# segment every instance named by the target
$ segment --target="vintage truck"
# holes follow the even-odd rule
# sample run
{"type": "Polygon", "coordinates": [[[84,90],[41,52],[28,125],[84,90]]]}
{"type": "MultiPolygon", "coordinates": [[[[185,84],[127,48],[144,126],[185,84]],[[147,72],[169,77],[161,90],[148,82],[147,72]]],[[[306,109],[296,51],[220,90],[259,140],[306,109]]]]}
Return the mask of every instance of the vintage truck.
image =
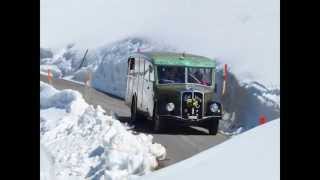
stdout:
{"type": "Polygon", "coordinates": [[[208,129],[210,135],[216,135],[218,130],[219,120],[221,119],[223,111],[222,106],[217,100],[217,85],[215,81],[216,63],[214,60],[204,57],[190,54],[166,52],[140,52],[132,54],[128,58],[127,87],[126,91],[125,102],[131,109],[131,116],[130,121],[133,122],[145,118],[152,121],[153,130],[159,132],[165,130],[168,122],[171,121],[184,125],[190,125],[203,127],[208,129]]]}

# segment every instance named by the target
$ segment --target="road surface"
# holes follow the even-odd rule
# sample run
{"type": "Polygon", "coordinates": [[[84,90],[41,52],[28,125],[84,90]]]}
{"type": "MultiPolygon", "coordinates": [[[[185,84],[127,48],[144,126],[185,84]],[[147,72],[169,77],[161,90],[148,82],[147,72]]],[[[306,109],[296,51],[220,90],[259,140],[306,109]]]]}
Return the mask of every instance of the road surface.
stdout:
{"type": "MultiPolygon", "coordinates": [[[[141,122],[136,124],[135,125],[134,129],[137,133],[141,132],[150,134],[154,137],[154,141],[161,144],[165,146],[167,151],[167,158],[160,162],[160,168],[167,166],[188,158],[198,153],[211,147],[219,144],[224,141],[225,141],[230,137],[220,134],[213,136],[208,135],[207,130],[202,128],[186,127],[173,126],[164,134],[156,134],[150,130],[148,122],[141,122]]],[[[77,83],[62,79],[52,79],[52,85],[57,89],[71,89],[79,91],[84,97],[87,102],[92,105],[99,105],[106,110],[109,115],[112,112],[116,113],[119,119],[123,122],[127,121],[130,116],[130,109],[125,105],[123,100],[106,93],[87,87],[82,84],[77,83]]],[[[47,75],[40,75],[40,81],[48,82],[47,75]]]]}

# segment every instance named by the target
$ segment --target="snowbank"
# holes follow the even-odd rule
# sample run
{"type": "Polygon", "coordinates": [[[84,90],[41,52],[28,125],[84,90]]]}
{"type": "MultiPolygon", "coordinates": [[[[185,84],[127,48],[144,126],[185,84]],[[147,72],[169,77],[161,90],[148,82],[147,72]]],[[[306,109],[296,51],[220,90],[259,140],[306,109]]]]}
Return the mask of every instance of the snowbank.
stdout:
{"type": "MultiPolygon", "coordinates": [[[[83,59],[85,52],[85,50],[75,49],[75,44],[71,44],[66,47],[59,50],[59,51],[55,52],[50,56],[44,56],[40,59],[40,63],[43,70],[47,73],[46,71],[48,67],[54,68],[54,71],[59,71],[59,78],[63,77],[76,75],[75,80],[77,80],[83,82],[82,73],[83,69],[86,69],[91,71],[95,71],[99,63],[100,57],[96,55],[96,51],[93,49],[89,50],[85,58],[86,59],[83,59]]],[[[41,52],[43,51],[41,47],[41,52]]],[[[41,69],[40,72],[42,71],[41,69]]]]}
{"type": "Polygon", "coordinates": [[[183,180],[206,179],[231,180],[239,179],[240,180],[276,180],[280,179],[280,119],[275,120],[267,123],[234,137],[227,141],[214,147],[200,153],[188,159],[157,171],[146,176],[140,178],[141,180],[145,179],[149,180],[166,179],[175,179],[183,176],[183,180]]]}
{"type": "Polygon", "coordinates": [[[267,118],[267,122],[280,117],[280,96],[279,89],[270,89],[259,83],[254,81],[244,81],[235,76],[233,72],[228,70],[227,80],[226,87],[226,91],[224,95],[222,95],[223,74],[223,70],[222,65],[219,65],[217,70],[218,98],[222,102],[224,109],[225,113],[219,127],[220,131],[225,134],[237,134],[255,127],[259,125],[259,118],[262,114],[267,118]]]}
{"type": "Polygon", "coordinates": [[[55,180],[56,178],[54,174],[53,160],[51,156],[42,145],[41,143],[40,146],[40,165],[41,163],[40,170],[40,179],[43,180],[55,180]]]}
{"type": "Polygon", "coordinates": [[[115,59],[110,61],[106,61],[102,62],[95,73],[94,73],[92,81],[92,87],[93,87],[104,92],[106,92],[121,98],[125,98],[126,82],[126,77],[127,71],[126,60],[124,57],[121,59],[115,59]]]}
{"type": "Polygon", "coordinates": [[[66,90],[58,91],[46,83],[40,82],[40,113],[41,143],[49,152],[53,158],[54,175],[61,179],[79,178],[82,179],[124,179],[143,175],[155,169],[158,165],[158,160],[164,159],[166,154],[165,148],[161,145],[153,142],[153,137],[150,135],[140,134],[134,135],[129,128],[110,116],[105,114],[105,111],[99,106],[95,108],[84,101],[80,93],[72,90],[66,90]]]}

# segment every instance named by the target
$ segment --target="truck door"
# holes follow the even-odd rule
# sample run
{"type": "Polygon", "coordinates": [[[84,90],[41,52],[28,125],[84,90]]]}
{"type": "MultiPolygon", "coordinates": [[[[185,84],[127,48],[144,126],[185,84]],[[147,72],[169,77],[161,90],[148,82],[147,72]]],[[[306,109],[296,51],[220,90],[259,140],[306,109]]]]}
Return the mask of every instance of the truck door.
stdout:
{"type": "Polygon", "coordinates": [[[132,98],[133,88],[134,75],[135,69],[135,62],[133,57],[129,57],[128,60],[128,64],[127,81],[126,97],[125,95],[126,99],[125,99],[127,104],[130,105],[131,105],[132,101],[131,103],[132,98]]]}
{"type": "Polygon", "coordinates": [[[153,87],[154,79],[154,72],[153,68],[152,63],[146,60],[145,63],[144,83],[143,93],[144,95],[143,103],[143,107],[145,112],[148,112],[150,117],[153,115],[154,97],[154,91],[153,87]]]}
{"type": "Polygon", "coordinates": [[[143,111],[143,91],[144,85],[143,87],[144,82],[143,81],[144,65],[144,59],[140,57],[139,58],[139,71],[138,80],[137,87],[138,85],[137,92],[137,106],[139,110],[143,111]]]}
{"type": "Polygon", "coordinates": [[[138,82],[139,78],[139,58],[137,57],[135,57],[134,62],[134,70],[132,78],[132,95],[131,99],[132,98],[134,94],[135,95],[137,96],[137,100],[138,100],[138,86],[139,80],[138,82]]]}

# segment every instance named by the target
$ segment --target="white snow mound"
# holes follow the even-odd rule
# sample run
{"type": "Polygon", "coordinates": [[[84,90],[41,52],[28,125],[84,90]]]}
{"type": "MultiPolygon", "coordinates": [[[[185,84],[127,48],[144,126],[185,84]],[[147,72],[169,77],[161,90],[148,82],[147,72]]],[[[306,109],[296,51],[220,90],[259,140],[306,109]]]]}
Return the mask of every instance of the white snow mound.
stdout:
{"type": "Polygon", "coordinates": [[[62,179],[78,178],[83,179],[126,179],[143,175],[155,169],[158,165],[158,160],[164,159],[166,155],[166,149],[161,145],[153,142],[153,136],[142,134],[135,135],[125,126],[111,116],[105,114],[105,111],[99,106],[95,108],[84,101],[80,93],[72,90],[65,90],[59,91],[47,84],[40,82],[40,88],[41,104],[40,113],[41,121],[40,125],[41,129],[41,143],[50,153],[54,160],[53,164],[54,168],[55,176],[62,179]]]}
{"type": "Polygon", "coordinates": [[[40,179],[43,180],[55,180],[56,178],[54,176],[53,160],[49,153],[48,153],[44,147],[40,144],[40,165],[41,163],[40,170],[40,179]]]}

